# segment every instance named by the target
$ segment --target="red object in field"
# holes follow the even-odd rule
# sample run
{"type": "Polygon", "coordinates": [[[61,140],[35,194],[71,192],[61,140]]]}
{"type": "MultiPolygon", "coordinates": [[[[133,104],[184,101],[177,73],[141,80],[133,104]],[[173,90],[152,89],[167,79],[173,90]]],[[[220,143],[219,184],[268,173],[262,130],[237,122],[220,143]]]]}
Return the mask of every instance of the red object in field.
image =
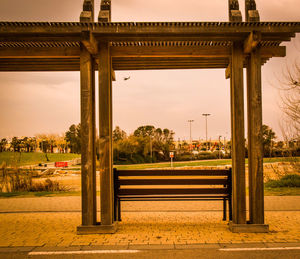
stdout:
{"type": "Polygon", "coordinates": [[[68,167],[68,162],[55,162],[55,167],[68,167]]]}

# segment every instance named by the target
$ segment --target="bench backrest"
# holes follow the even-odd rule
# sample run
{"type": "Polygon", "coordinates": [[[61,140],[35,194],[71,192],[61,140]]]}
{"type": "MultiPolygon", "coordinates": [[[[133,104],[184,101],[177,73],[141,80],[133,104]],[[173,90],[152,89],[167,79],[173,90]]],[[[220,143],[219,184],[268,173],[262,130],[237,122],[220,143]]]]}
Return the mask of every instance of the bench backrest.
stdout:
{"type": "Polygon", "coordinates": [[[231,168],[227,169],[199,170],[120,170],[114,169],[114,183],[115,193],[121,196],[148,195],[196,195],[209,194],[214,195],[218,194],[227,195],[231,195],[231,168]]]}

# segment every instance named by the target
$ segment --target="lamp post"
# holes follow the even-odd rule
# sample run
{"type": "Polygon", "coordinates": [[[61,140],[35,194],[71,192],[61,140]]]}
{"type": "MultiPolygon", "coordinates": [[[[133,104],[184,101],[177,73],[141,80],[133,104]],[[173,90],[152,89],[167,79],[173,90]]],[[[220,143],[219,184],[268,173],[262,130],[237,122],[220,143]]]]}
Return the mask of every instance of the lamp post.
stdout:
{"type": "Polygon", "coordinates": [[[221,159],[221,137],[223,136],[219,135],[219,159],[221,159]]]}
{"type": "Polygon", "coordinates": [[[150,151],[151,159],[151,163],[153,163],[153,157],[152,144],[152,136],[150,133],[149,137],[150,139],[150,151]]]}
{"type": "Polygon", "coordinates": [[[206,120],[206,151],[207,149],[207,117],[211,115],[212,114],[204,113],[206,114],[202,114],[202,116],[205,116],[206,120]]]}
{"type": "Polygon", "coordinates": [[[188,120],[188,121],[190,124],[190,148],[192,151],[192,127],[191,126],[193,121],[194,123],[194,120],[188,120]]]}

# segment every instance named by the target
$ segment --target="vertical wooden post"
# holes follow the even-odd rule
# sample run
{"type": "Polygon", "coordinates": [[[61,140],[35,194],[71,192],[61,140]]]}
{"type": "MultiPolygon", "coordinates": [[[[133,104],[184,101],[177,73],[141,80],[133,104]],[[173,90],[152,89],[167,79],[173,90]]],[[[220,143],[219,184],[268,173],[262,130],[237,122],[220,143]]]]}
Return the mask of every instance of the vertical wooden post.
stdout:
{"type": "Polygon", "coordinates": [[[100,9],[98,17],[98,22],[111,22],[111,0],[101,0],[100,7],[100,9]]]}
{"type": "Polygon", "coordinates": [[[112,138],[112,92],[111,69],[111,60],[109,43],[105,42],[100,44],[99,59],[99,113],[100,145],[99,149],[100,153],[100,177],[101,185],[100,183],[101,192],[101,225],[106,226],[112,226],[114,221],[113,212],[113,164],[112,157],[113,159],[112,138]]]}
{"type": "Polygon", "coordinates": [[[84,0],[83,6],[83,10],[80,15],[80,22],[94,22],[94,0],[84,0]]]}
{"type": "Polygon", "coordinates": [[[80,61],[81,85],[81,153],[82,151],[81,160],[81,173],[82,195],[82,226],[96,225],[96,166],[95,143],[95,78],[94,61],[90,53],[82,46],[80,61]]]}
{"type": "Polygon", "coordinates": [[[233,212],[233,224],[246,224],[246,209],[245,176],[245,148],[244,125],[244,106],[243,83],[243,45],[238,42],[234,42],[232,47],[231,70],[231,114],[232,136],[232,157],[233,173],[232,177],[233,181],[233,194],[232,198],[233,212]]]}
{"type": "Polygon", "coordinates": [[[247,86],[248,118],[248,152],[249,184],[249,212],[250,218],[249,222],[253,224],[264,224],[264,197],[263,174],[263,155],[262,132],[262,100],[261,77],[261,62],[260,49],[258,48],[252,50],[247,66],[247,86]]]}

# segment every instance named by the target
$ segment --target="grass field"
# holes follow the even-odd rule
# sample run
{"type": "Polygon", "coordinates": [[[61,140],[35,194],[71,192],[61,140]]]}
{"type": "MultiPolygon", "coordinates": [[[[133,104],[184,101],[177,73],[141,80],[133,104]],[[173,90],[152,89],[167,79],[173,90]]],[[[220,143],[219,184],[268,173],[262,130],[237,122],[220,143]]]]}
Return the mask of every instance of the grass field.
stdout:
{"type": "MultiPolygon", "coordinates": [[[[217,160],[203,160],[178,162],[174,162],[173,167],[183,167],[202,166],[227,166],[225,165],[231,166],[232,161],[230,160],[232,159],[219,159],[217,160]]],[[[144,164],[120,165],[115,165],[116,168],[122,170],[127,170],[132,169],[130,170],[138,169],[142,169],[163,168],[169,168],[170,166],[170,162],[162,162],[164,163],[144,164]]],[[[264,163],[286,162],[290,162],[291,158],[287,157],[281,157],[279,158],[264,158],[264,163]]],[[[292,158],[293,159],[297,159],[299,163],[300,162],[300,158],[296,158],[292,158]]],[[[246,159],[244,163],[248,164],[248,159],[246,159]]]]}
{"type": "MultiPolygon", "coordinates": [[[[1,152],[0,155],[0,166],[4,161],[8,165],[19,166],[30,165],[34,165],[40,163],[47,163],[46,157],[44,153],[36,153],[38,152],[33,153],[1,152]]],[[[219,160],[205,160],[177,162],[174,162],[174,167],[197,166],[220,166],[231,165],[231,159],[221,159],[219,160]]],[[[165,168],[170,167],[170,162],[161,162],[163,163],[144,164],[122,165],[115,165],[116,168],[121,169],[143,169],[150,168],[165,168]]],[[[48,153],[47,155],[50,161],[48,162],[54,162],[70,160],[80,157],[80,154],[69,154],[71,153],[64,154],[48,153]]],[[[284,158],[265,158],[263,163],[285,162],[289,162],[291,158],[282,157],[284,158]]],[[[246,165],[248,161],[246,158],[246,165]]],[[[300,161],[300,158],[297,159],[300,161]]]]}
{"type": "MultiPolygon", "coordinates": [[[[28,153],[8,152],[1,152],[0,155],[0,165],[4,162],[9,166],[20,166],[31,165],[35,165],[39,163],[47,163],[46,157],[44,153],[40,153],[36,152],[32,153],[28,153]]],[[[77,158],[81,157],[80,156],[79,154],[72,154],[68,153],[64,154],[48,153],[47,155],[50,161],[48,161],[49,162],[54,162],[70,160],[77,158]]]]}

